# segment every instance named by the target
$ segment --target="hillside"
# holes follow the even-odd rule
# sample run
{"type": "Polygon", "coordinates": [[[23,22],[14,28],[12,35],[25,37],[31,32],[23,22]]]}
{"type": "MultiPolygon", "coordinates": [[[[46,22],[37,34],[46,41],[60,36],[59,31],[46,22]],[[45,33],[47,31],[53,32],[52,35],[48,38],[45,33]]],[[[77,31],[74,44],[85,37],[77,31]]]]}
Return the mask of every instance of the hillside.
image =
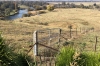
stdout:
{"type": "Polygon", "coordinates": [[[82,9],[75,8],[71,9],[56,9],[52,12],[45,11],[47,12],[44,14],[37,15],[29,17],[25,17],[14,20],[8,21],[4,21],[0,20],[0,30],[2,33],[2,35],[5,39],[7,43],[7,45],[8,43],[10,47],[17,47],[14,49],[16,49],[15,51],[23,50],[22,49],[26,51],[29,50],[29,45],[32,45],[33,43],[33,39],[32,35],[35,30],[38,30],[46,28],[60,28],[66,30],[67,30],[69,25],[72,25],[73,27],[73,29],[82,27],[90,28],[93,27],[96,29],[94,30],[99,30],[100,26],[99,27],[100,23],[100,11],[91,9],[82,9]]]}

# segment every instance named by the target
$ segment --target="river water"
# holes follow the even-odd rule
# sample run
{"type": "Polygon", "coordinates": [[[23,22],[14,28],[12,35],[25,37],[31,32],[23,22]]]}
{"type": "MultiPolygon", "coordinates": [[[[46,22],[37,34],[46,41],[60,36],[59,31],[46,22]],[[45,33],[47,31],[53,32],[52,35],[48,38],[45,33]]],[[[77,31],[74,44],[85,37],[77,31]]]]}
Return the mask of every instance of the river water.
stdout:
{"type": "Polygon", "coordinates": [[[22,18],[23,14],[27,14],[28,12],[28,10],[26,9],[24,10],[19,10],[19,13],[15,15],[7,17],[6,19],[9,20],[13,20],[18,18],[22,18]]]}

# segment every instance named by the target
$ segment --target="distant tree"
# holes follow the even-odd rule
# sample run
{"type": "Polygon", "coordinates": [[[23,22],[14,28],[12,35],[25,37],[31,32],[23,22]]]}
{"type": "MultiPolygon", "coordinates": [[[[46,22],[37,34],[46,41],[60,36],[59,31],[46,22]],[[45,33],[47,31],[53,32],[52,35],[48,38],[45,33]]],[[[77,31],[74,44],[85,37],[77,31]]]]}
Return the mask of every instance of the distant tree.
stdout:
{"type": "Polygon", "coordinates": [[[70,6],[71,8],[75,8],[77,6],[73,3],[71,3],[70,6]]]}
{"type": "Polygon", "coordinates": [[[96,3],[94,3],[93,6],[96,6],[96,3]]]}
{"type": "Polygon", "coordinates": [[[6,9],[5,10],[5,15],[8,16],[10,15],[11,10],[12,9],[8,8],[6,9]]]}
{"type": "Polygon", "coordinates": [[[4,11],[0,10],[0,17],[4,17],[5,15],[4,11]]]}
{"type": "Polygon", "coordinates": [[[44,9],[44,10],[48,8],[44,5],[43,7],[42,5],[42,9],[44,9]]]}
{"type": "Polygon", "coordinates": [[[54,5],[48,5],[47,8],[48,11],[53,11],[54,9],[54,5]]]}
{"type": "Polygon", "coordinates": [[[66,2],[62,2],[62,5],[66,5],[66,2]]]}
{"type": "Polygon", "coordinates": [[[42,7],[38,5],[34,5],[35,10],[42,10],[42,7]]]}
{"type": "Polygon", "coordinates": [[[80,4],[80,8],[84,8],[84,5],[82,4],[80,4]]]}
{"type": "Polygon", "coordinates": [[[0,8],[1,8],[1,9],[3,12],[6,8],[5,4],[2,4],[0,8]]]}

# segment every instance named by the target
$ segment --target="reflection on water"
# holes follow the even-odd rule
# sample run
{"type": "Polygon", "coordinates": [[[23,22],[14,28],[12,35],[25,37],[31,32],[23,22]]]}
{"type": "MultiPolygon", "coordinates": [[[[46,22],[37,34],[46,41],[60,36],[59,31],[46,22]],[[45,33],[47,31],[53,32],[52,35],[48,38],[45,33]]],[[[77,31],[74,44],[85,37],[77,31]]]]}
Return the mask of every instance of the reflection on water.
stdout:
{"type": "Polygon", "coordinates": [[[21,18],[23,14],[27,14],[28,13],[27,9],[25,10],[19,10],[19,13],[15,15],[7,17],[6,19],[11,20],[18,19],[16,18],[21,18]]]}

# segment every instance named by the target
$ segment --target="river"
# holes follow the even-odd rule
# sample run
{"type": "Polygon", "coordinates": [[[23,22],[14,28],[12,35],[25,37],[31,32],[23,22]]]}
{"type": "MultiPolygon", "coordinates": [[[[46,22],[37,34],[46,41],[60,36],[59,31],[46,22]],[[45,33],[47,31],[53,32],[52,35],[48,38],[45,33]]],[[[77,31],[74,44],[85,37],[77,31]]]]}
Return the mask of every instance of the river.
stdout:
{"type": "Polygon", "coordinates": [[[22,14],[27,14],[28,12],[28,10],[26,9],[24,10],[19,10],[19,13],[15,15],[7,17],[6,19],[9,20],[13,20],[19,18],[20,18],[24,15],[22,14]]]}

